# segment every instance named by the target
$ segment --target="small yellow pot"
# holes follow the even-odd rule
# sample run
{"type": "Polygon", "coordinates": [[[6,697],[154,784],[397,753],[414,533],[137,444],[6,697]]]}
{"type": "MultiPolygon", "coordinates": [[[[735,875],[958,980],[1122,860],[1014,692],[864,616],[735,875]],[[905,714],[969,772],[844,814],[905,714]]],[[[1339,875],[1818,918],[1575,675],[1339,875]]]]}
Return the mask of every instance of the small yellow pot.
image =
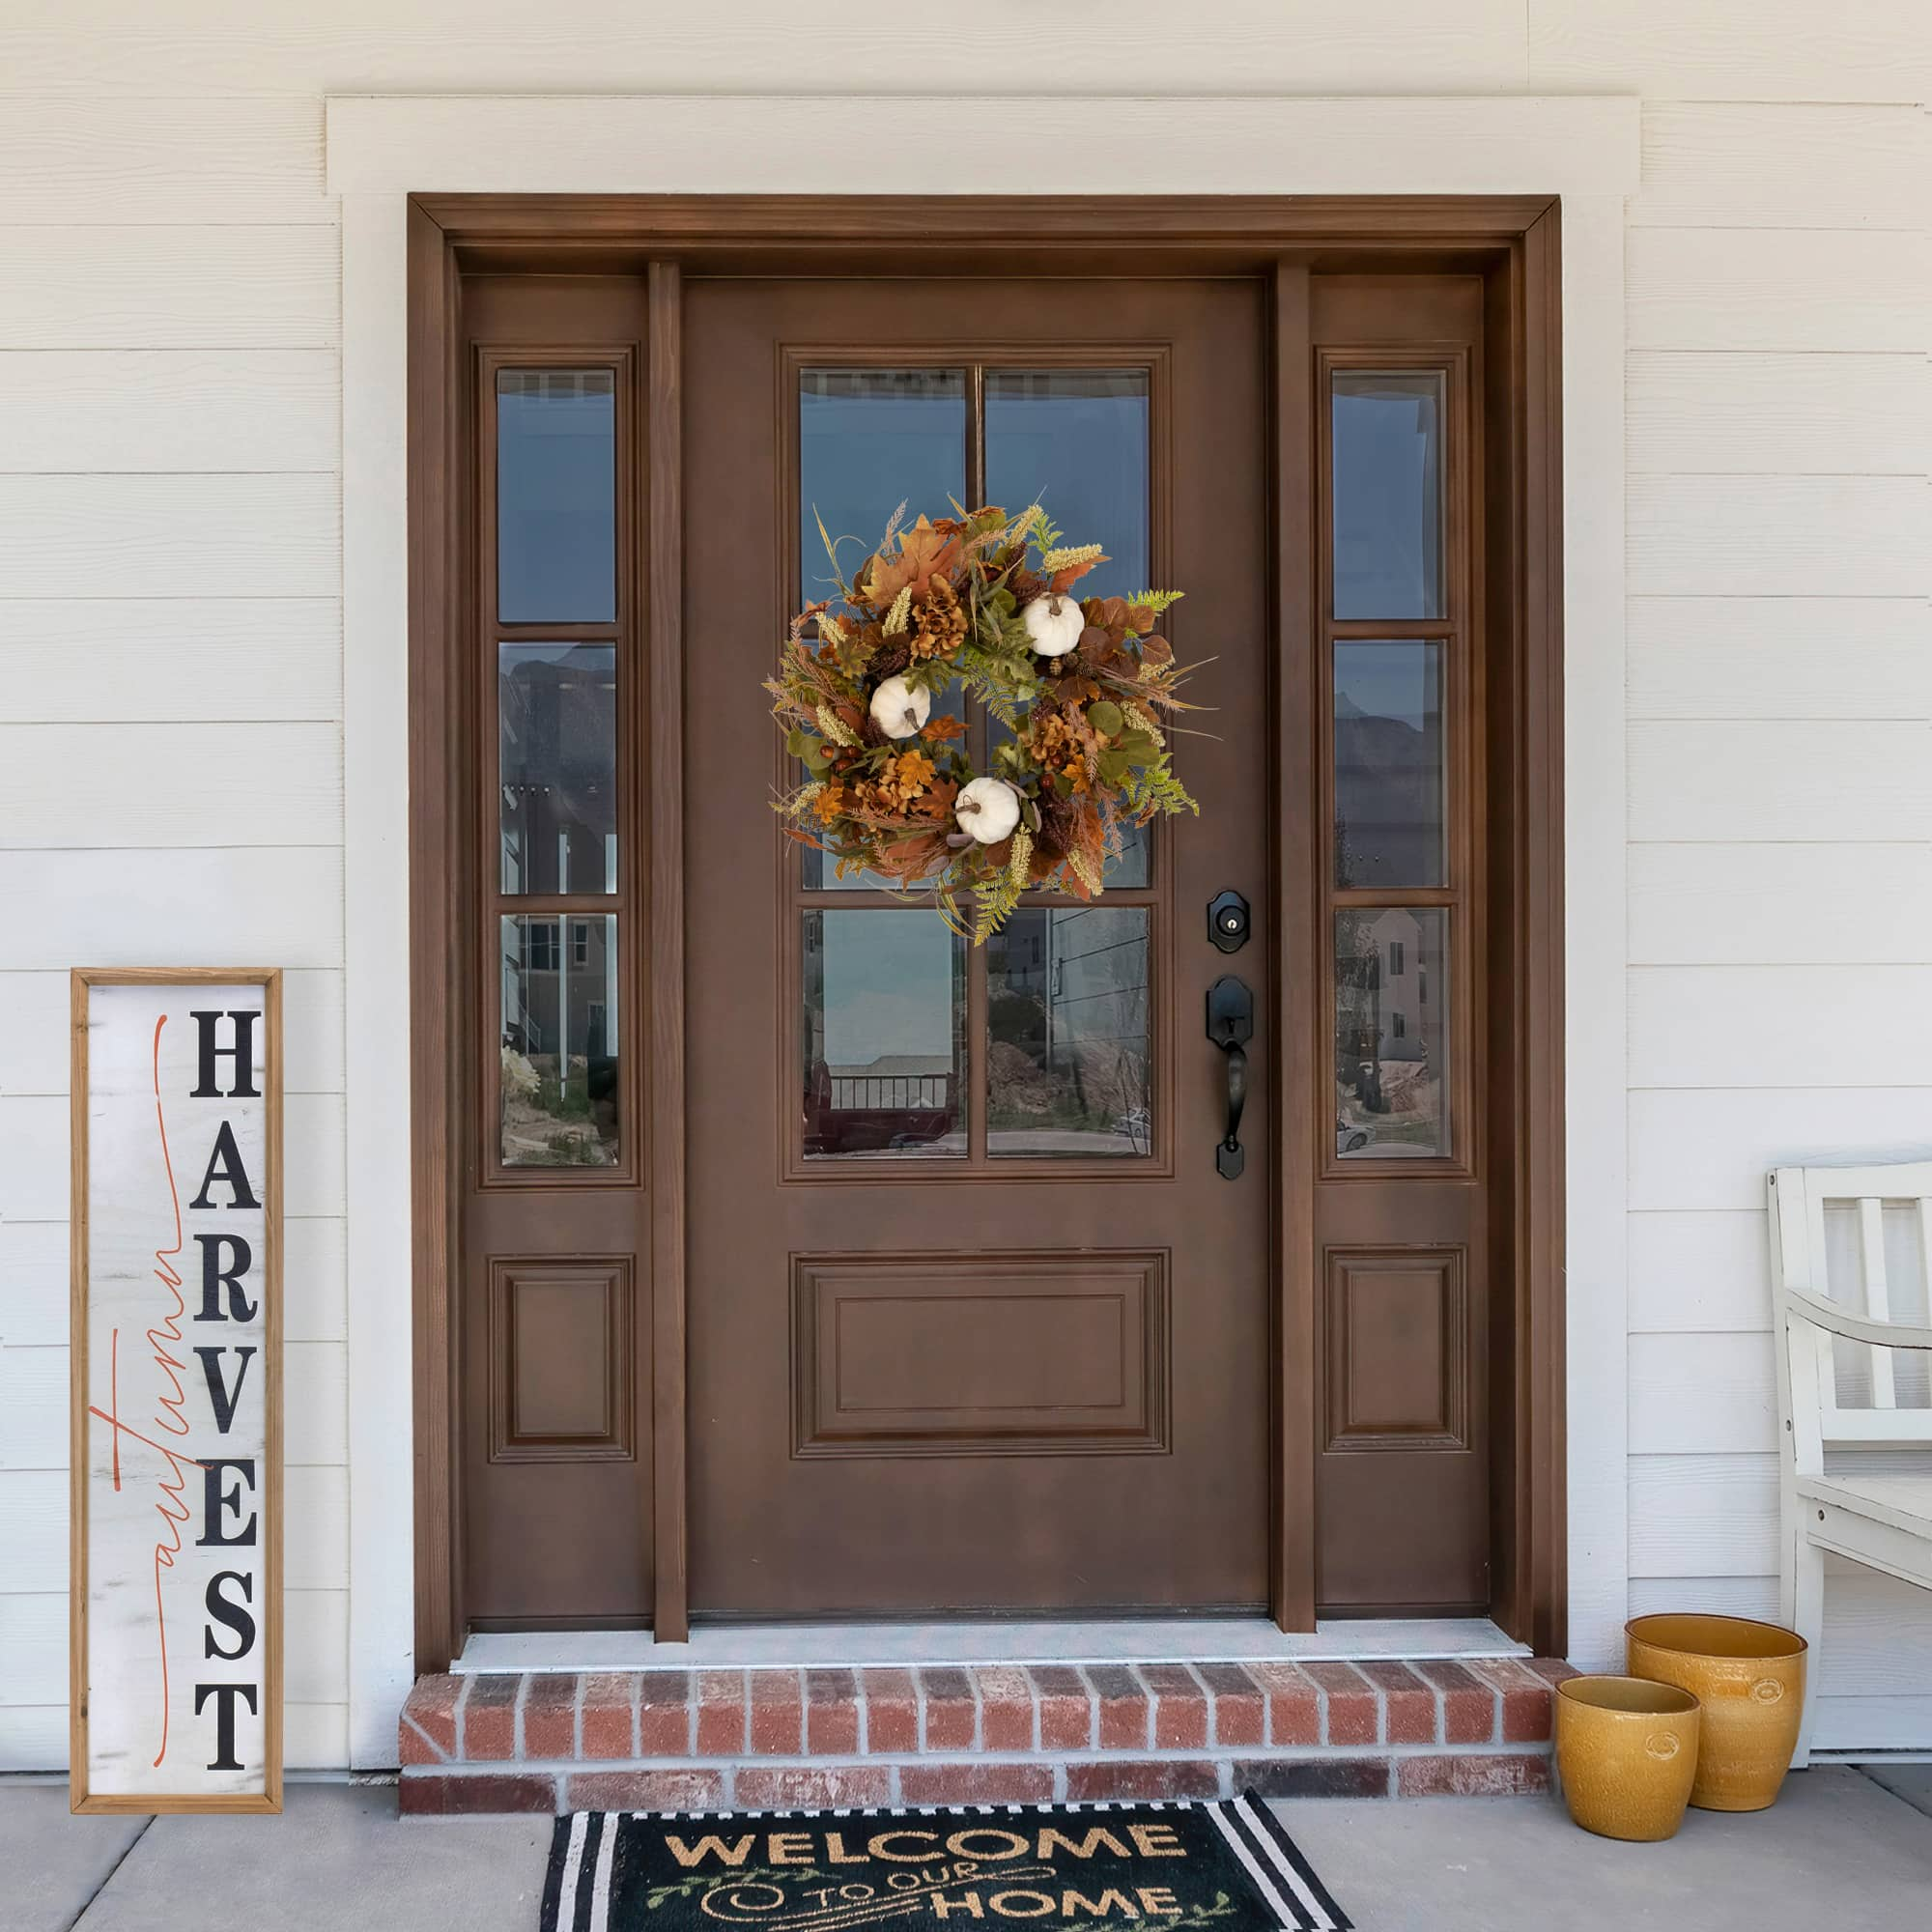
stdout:
{"type": "Polygon", "coordinates": [[[1578,1826],[1600,1835],[1633,1841],[1667,1840],[1680,1829],[1698,1761],[1700,1715],[1697,1697],[1672,1686],[1628,1677],[1580,1675],[1558,1684],[1555,1704],[1555,1748],[1561,1787],[1572,1817],[1578,1826]]]}
{"type": "Polygon", "coordinates": [[[1770,1806],[1776,1797],[1795,1749],[1803,1715],[1807,1645],[1796,1633],[1768,1623],[1721,1615],[1652,1614],[1627,1623],[1628,1667],[1632,1675],[1673,1685],[1693,1693],[1704,1708],[1697,1775],[1689,1803],[1703,1809],[1749,1812],[1770,1806]]]}

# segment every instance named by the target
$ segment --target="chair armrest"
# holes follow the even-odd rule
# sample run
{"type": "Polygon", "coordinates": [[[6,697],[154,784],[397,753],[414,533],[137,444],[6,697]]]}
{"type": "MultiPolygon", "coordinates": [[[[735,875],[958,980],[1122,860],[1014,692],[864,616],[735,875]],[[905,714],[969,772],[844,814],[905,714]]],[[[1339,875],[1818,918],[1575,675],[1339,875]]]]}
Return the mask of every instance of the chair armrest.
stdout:
{"type": "Polygon", "coordinates": [[[1932,1328],[1911,1326],[1862,1317],[1788,1285],[1783,1291],[1787,1311],[1833,1334],[1851,1340],[1880,1347],[1932,1350],[1932,1328]]]}

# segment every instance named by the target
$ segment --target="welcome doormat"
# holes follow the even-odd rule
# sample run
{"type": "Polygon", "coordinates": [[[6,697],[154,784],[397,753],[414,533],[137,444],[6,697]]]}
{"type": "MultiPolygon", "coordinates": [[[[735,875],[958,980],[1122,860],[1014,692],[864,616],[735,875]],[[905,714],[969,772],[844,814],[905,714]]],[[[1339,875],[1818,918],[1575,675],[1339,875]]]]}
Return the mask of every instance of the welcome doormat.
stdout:
{"type": "Polygon", "coordinates": [[[1351,1925],[1264,1802],[1250,1795],[1214,1803],[980,1806],[707,1814],[581,1812],[556,1820],[541,1918],[542,1932],[714,1932],[771,1927],[789,1932],[992,1932],[1037,1920],[1061,1932],[1115,1932],[1136,1924],[1148,1932],[1344,1932],[1351,1925]]]}

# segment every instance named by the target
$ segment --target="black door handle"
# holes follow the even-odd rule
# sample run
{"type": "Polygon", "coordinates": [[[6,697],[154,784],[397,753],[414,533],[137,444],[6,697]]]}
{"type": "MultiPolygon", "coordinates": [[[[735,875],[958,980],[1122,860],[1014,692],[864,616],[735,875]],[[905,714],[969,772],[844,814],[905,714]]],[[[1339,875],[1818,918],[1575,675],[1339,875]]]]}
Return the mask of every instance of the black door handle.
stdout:
{"type": "Polygon", "coordinates": [[[1226,1065],[1226,1128],[1215,1154],[1217,1172],[1226,1179],[1237,1179],[1244,1167],[1244,1151],[1237,1137],[1247,1096],[1247,1058],[1244,1048],[1253,1032],[1253,1004],[1251,992],[1242,980],[1233,976],[1224,976],[1208,990],[1207,1006],[1207,1031],[1208,1038],[1225,1053],[1226,1065]]]}

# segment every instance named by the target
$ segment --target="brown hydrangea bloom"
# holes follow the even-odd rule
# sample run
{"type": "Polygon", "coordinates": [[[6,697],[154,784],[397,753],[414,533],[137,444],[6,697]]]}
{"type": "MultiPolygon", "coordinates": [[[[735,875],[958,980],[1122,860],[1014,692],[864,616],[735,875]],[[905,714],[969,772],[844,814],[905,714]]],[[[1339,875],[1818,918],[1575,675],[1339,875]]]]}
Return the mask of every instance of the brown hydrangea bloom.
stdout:
{"type": "Polygon", "coordinates": [[[923,599],[917,600],[913,606],[910,647],[913,658],[927,659],[948,655],[966,639],[968,616],[950,582],[935,576],[923,599]]]}

